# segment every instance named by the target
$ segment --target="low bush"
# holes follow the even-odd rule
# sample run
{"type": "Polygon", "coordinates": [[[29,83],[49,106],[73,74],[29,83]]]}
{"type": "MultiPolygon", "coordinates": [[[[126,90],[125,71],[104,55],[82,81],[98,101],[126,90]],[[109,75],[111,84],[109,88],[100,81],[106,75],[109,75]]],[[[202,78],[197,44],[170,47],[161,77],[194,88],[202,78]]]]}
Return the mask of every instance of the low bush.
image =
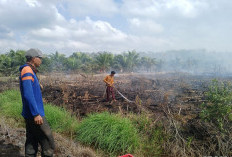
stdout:
{"type": "Polygon", "coordinates": [[[207,99],[208,101],[207,102],[202,104],[202,111],[200,115],[202,119],[213,123],[222,130],[225,125],[225,124],[232,121],[232,85],[228,82],[224,82],[224,83],[217,80],[213,80],[209,90],[206,94],[207,99]]]}

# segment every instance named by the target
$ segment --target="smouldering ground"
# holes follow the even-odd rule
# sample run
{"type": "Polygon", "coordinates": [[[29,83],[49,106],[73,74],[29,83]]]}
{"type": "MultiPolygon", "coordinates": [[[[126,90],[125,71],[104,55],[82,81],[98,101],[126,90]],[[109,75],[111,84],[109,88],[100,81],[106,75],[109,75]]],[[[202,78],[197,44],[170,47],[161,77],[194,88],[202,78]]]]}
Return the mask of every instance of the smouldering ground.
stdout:
{"type": "Polygon", "coordinates": [[[139,113],[142,107],[143,108],[156,113],[160,112],[160,106],[167,105],[174,110],[181,110],[183,113],[187,111],[198,112],[198,105],[205,101],[204,92],[207,91],[209,84],[214,77],[196,76],[180,73],[176,74],[119,74],[115,76],[115,87],[126,97],[133,102],[132,103],[128,102],[115,91],[117,102],[111,104],[104,102],[105,85],[103,79],[106,74],[96,75],[87,75],[81,74],[71,75],[57,74],[52,76],[41,76],[41,80],[43,87],[43,97],[46,102],[51,102],[58,106],[63,106],[78,116],[84,116],[89,113],[94,112],[101,112],[107,110],[114,112],[118,112],[118,111],[139,113]]]}

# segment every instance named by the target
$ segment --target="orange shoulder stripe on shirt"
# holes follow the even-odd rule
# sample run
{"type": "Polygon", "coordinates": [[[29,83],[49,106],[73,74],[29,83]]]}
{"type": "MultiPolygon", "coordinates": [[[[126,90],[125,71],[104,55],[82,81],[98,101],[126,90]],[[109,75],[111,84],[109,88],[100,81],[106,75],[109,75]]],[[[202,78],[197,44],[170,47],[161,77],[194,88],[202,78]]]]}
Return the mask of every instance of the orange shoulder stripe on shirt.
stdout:
{"type": "Polygon", "coordinates": [[[21,74],[21,78],[24,74],[29,73],[30,73],[34,75],[33,70],[30,68],[32,67],[26,66],[22,69],[21,74]]]}
{"type": "Polygon", "coordinates": [[[25,80],[32,80],[34,83],[34,78],[31,76],[25,76],[27,77],[23,77],[22,80],[22,81],[25,80]]]}

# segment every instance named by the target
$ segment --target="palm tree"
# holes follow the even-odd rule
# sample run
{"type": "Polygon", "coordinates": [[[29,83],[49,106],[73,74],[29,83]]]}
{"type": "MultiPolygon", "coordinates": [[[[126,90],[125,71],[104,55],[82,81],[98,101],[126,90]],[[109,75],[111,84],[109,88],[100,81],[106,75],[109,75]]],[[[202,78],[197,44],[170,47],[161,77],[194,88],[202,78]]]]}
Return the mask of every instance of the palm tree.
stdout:
{"type": "Polygon", "coordinates": [[[134,72],[134,68],[139,64],[139,55],[136,51],[132,50],[134,51],[128,51],[128,53],[124,54],[126,56],[128,71],[132,72],[133,70],[134,72]]]}
{"type": "Polygon", "coordinates": [[[127,57],[124,55],[119,54],[121,55],[116,55],[115,58],[114,56],[113,67],[121,72],[123,72],[127,70],[127,57]]]}
{"type": "Polygon", "coordinates": [[[143,66],[146,70],[147,72],[151,71],[152,67],[156,65],[156,59],[155,58],[143,57],[142,57],[140,61],[142,67],[143,66]]]}
{"type": "Polygon", "coordinates": [[[75,70],[80,69],[81,64],[82,64],[80,59],[78,59],[74,57],[69,57],[65,60],[67,61],[63,64],[66,66],[66,70],[75,70]]]}
{"type": "Polygon", "coordinates": [[[102,52],[104,53],[98,53],[97,57],[96,55],[95,57],[95,61],[98,66],[98,67],[100,70],[101,71],[106,72],[106,70],[108,70],[112,64],[113,62],[113,58],[114,58],[113,54],[106,52],[102,52]]]}
{"type": "Polygon", "coordinates": [[[93,61],[92,59],[89,55],[89,54],[81,52],[76,52],[74,53],[69,57],[73,59],[73,64],[76,65],[76,71],[77,69],[87,72],[89,72],[93,70],[93,66],[92,65],[93,61]]]}
{"type": "Polygon", "coordinates": [[[56,52],[55,54],[51,54],[50,56],[52,63],[51,62],[52,66],[51,69],[52,67],[52,69],[57,71],[61,71],[65,69],[65,66],[64,66],[67,59],[64,54],[60,54],[60,53],[56,51],[56,52]]]}
{"type": "Polygon", "coordinates": [[[87,62],[91,61],[91,60],[90,56],[86,53],[80,52],[76,52],[74,53],[69,57],[73,57],[81,61],[83,64],[87,62]]]}

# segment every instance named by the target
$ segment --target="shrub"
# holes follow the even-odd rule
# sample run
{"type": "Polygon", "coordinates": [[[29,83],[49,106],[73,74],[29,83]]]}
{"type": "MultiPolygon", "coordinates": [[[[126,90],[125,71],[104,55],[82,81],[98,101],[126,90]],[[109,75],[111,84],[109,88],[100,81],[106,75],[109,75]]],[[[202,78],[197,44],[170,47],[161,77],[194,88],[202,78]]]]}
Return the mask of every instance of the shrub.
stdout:
{"type": "Polygon", "coordinates": [[[211,86],[206,94],[207,98],[207,103],[203,103],[202,106],[202,111],[200,115],[203,120],[209,121],[213,123],[221,129],[222,129],[224,125],[227,121],[231,121],[232,111],[232,87],[230,83],[228,82],[226,83],[220,82],[217,80],[213,80],[211,86]]]}
{"type": "Polygon", "coordinates": [[[106,112],[102,113],[89,115],[88,117],[83,120],[77,130],[77,139],[82,142],[90,145],[94,145],[97,149],[98,148],[105,150],[109,153],[112,154],[133,153],[134,150],[138,148],[139,144],[139,137],[137,133],[137,129],[136,129],[128,118],[123,118],[118,115],[112,114],[110,114],[106,112]]]}

